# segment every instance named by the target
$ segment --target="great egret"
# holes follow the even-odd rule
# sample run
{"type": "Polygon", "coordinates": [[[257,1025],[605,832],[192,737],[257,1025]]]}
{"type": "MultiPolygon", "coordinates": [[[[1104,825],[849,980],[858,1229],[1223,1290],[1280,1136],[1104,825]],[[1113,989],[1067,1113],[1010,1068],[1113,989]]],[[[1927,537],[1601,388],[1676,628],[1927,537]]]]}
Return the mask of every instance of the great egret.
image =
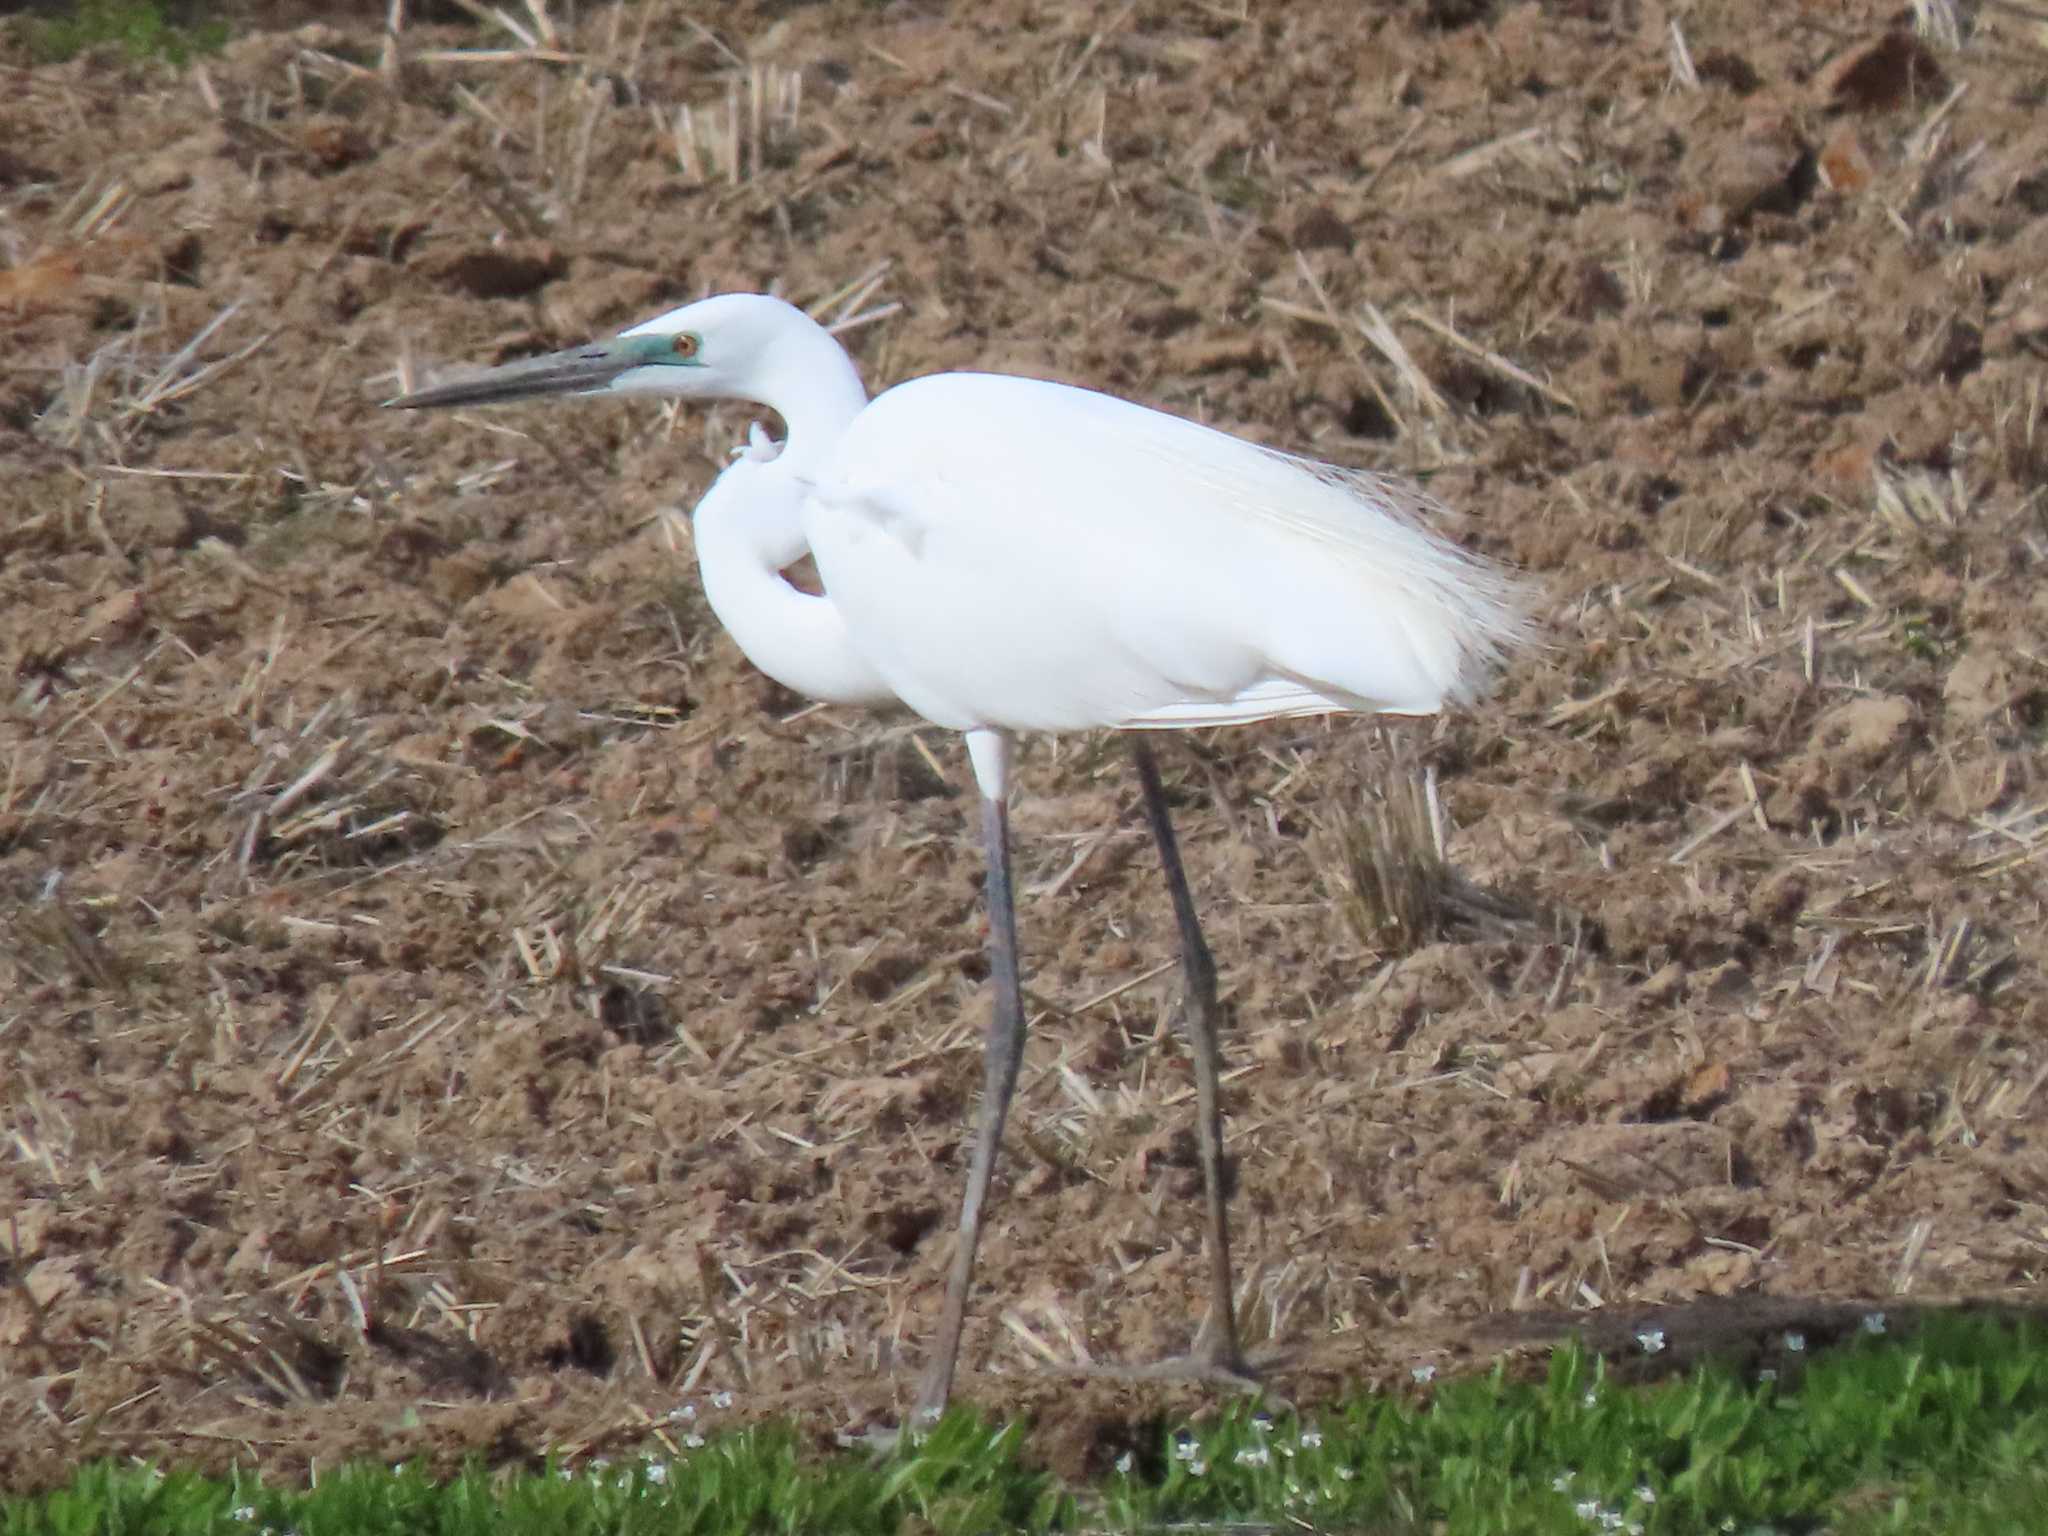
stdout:
{"type": "MultiPolygon", "coordinates": [[[[1281,454],[1155,410],[1076,387],[1010,376],[951,372],[907,381],[870,400],[852,360],[828,330],[774,297],[730,293],[675,309],[608,340],[499,367],[402,396],[395,407],[445,407],[568,394],[643,394],[755,402],[781,415],[787,434],[779,446],[758,429],[693,512],[706,597],[753,664],[793,690],[833,703],[902,702],[934,724],[963,732],[983,803],[993,1004],[980,1115],[941,1324],[915,1408],[934,1416],[949,1398],[997,1147],[1017,1078],[1024,1036],[1007,820],[1013,734],[1030,730],[1184,728],[1333,712],[1428,714],[1469,693],[1523,631],[1514,581],[1428,530],[1433,504],[1414,485],[1281,454]],[[824,593],[804,594],[783,573],[808,550],[824,593]]],[[[1197,1374],[1242,1381],[1251,1375],[1236,1330],[1223,1171],[1215,972],[1181,865],[1155,758],[1143,733],[1130,735],[1137,774],[1178,922],[1195,1077],[1210,1259],[1210,1313],[1186,1365],[1197,1374]]]]}

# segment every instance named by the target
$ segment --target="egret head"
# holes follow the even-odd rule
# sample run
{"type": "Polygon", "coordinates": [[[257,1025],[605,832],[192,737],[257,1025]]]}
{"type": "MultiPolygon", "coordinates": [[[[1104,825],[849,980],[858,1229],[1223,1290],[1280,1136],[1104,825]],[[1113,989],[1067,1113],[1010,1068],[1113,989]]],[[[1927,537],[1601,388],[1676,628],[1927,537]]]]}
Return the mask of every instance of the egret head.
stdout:
{"type": "Polygon", "coordinates": [[[761,400],[761,385],[777,371],[777,353],[823,333],[804,313],[778,299],[756,294],[724,294],[675,309],[608,339],[507,364],[410,393],[387,403],[402,409],[495,403],[542,396],[592,394],[651,394],[685,398],[761,400]]]}

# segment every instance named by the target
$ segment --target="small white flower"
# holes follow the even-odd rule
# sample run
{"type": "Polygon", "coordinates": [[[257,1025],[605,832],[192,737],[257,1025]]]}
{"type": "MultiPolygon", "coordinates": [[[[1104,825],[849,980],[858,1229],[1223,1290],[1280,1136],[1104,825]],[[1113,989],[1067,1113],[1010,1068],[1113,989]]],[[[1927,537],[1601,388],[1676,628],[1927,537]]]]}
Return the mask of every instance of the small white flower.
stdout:
{"type": "Polygon", "coordinates": [[[1660,1329],[1649,1329],[1638,1333],[1636,1337],[1638,1343],[1645,1353],[1653,1354],[1663,1351],[1667,1345],[1664,1331],[1660,1329]]]}
{"type": "Polygon", "coordinates": [[[1553,1477],[1552,1484],[1554,1491],[1561,1493],[1566,1492],[1576,1475],[1575,1471],[1569,1469],[1553,1477]]]}
{"type": "Polygon", "coordinates": [[[1783,1341],[1785,1349],[1791,1352],[1803,1352],[1806,1347],[1806,1339],[1803,1333],[1797,1332],[1789,1332],[1784,1335],[1783,1341]]]}
{"type": "Polygon", "coordinates": [[[671,1422],[686,1422],[694,1419],[698,1413],[694,1403],[685,1403],[670,1411],[668,1417],[671,1422]]]}
{"type": "Polygon", "coordinates": [[[1196,1441],[1190,1436],[1184,1434],[1177,1437],[1173,1453],[1176,1459],[1184,1462],[1193,1460],[1199,1451],[1196,1441]]]}
{"type": "Polygon", "coordinates": [[[1242,1448],[1236,1454],[1235,1459],[1238,1465],[1264,1467],[1270,1463],[1270,1453],[1265,1446],[1242,1448]]]}
{"type": "Polygon", "coordinates": [[[1655,1490],[1645,1482],[1638,1485],[1635,1491],[1636,1499],[1645,1504],[1654,1505],[1658,1500],[1658,1496],[1655,1490]]]}
{"type": "Polygon", "coordinates": [[[566,1482],[572,1480],[574,1473],[572,1469],[565,1465],[557,1469],[557,1475],[559,1480],[566,1482]]]}
{"type": "Polygon", "coordinates": [[[249,1505],[235,1507],[230,1513],[232,1519],[245,1522],[253,1521],[257,1515],[254,1507],[249,1505]]]}
{"type": "Polygon", "coordinates": [[[723,1410],[728,1409],[733,1405],[734,1397],[730,1391],[722,1390],[713,1394],[711,1400],[712,1406],[716,1409],[723,1410]]]}
{"type": "Polygon", "coordinates": [[[1436,1367],[1432,1364],[1419,1364],[1411,1368],[1411,1377],[1419,1384],[1426,1384],[1430,1382],[1436,1373],[1436,1367]]]}
{"type": "Polygon", "coordinates": [[[1354,1480],[1356,1473],[1350,1466],[1341,1466],[1336,1469],[1337,1477],[1342,1481],[1348,1482],[1354,1480]]]}
{"type": "Polygon", "coordinates": [[[1250,1421],[1253,1429],[1262,1434],[1270,1432],[1273,1426],[1273,1421],[1270,1415],[1261,1412],[1254,1415],[1250,1421]]]}
{"type": "Polygon", "coordinates": [[[1302,1432],[1299,1438],[1302,1447],[1310,1449],[1320,1448],[1323,1443],[1323,1436],[1319,1429],[1311,1429],[1302,1432]]]}
{"type": "Polygon", "coordinates": [[[685,1436],[682,1442],[685,1448],[694,1450],[703,1448],[706,1443],[705,1437],[700,1433],[693,1431],[685,1436]]]}
{"type": "Polygon", "coordinates": [[[1595,1408],[1598,1400],[1596,1391],[1589,1388],[1582,1397],[1582,1406],[1588,1409],[1595,1408]]]}
{"type": "Polygon", "coordinates": [[[1600,1511],[1600,1506],[1597,1500],[1588,1499],[1580,1501],[1574,1505],[1574,1512],[1580,1519],[1590,1521],[1597,1517],[1600,1511]]]}
{"type": "Polygon", "coordinates": [[[1207,1460],[1197,1457],[1190,1460],[1188,1464],[1190,1474],[1195,1477],[1203,1477],[1208,1469],[1207,1460]]]}
{"type": "Polygon", "coordinates": [[[1874,1335],[1881,1335],[1885,1333],[1887,1325],[1885,1312],[1877,1311],[1865,1315],[1861,1321],[1863,1332],[1874,1335]]]}
{"type": "Polygon", "coordinates": [[[1134,1456],[1131,1451],[1127,1450],[1116,1459],[1115,1468],[1121,1476],[1129,1476],[1134,1466],[1134,1456]]]}
{"type": "Polygon", "coordinates": [[[667,1461],[651,1460],[645,1466],[645,1476],[650,1483],[657,1485],[666,1485],[669,1473],[669,1467],[667,1461]]]}
{"type": "Polygon", "coordinates": [[[1619,1512],[1608,1510],[1602,1512],[1599,1518],[1603,1528],[1609,1530],[1618,1530],[1624,1523],[1624,1517],[1619,1512]]]}

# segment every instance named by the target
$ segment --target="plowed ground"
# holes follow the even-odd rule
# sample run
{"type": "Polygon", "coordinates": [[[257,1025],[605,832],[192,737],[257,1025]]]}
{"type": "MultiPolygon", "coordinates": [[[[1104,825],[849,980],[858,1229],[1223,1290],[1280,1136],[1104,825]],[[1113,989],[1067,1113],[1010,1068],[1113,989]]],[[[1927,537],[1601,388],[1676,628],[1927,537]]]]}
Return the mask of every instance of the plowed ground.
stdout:
{"type": "MultiPolygon", "coordinates": [[[[1957,48],[1871,3],[1094,5],[652,4],[497,29],[427,6],[398,35],[250,3],[230,48],[181,72],[107,52],[51,67],[16,49],[0,113],[0,1116],[0,1480],[20,1487],[105,1453],[261,1464],[631,1446],[685,1402],[706,1422],[793,1412],[820,1435],[900,1413],[937,1313],[986,1013],[973,787],[955,741],[914,721],[810,709],[748,668],[700,598],[686,516],[749,415],[591,403],[425,418],[377,409],[426,370],[572,344],[712,290],[771,287],[839,319],[872,385],[963,365],[1057,376],[1159,404],[1297,452],[1428,476],[1470,544],[1529,573],[1546,635],[1481,706],[1417,727],[1340,720],[1205,733],[1165,743],[1187,854],[1231,1007],[1228,1098],[1247,1330],[1297,1401],[1492,1356],[1508,1322],[1658,1303],[1674,1344],[1782,1326],[1812,1299],[2033,1301],[2048,1239],[2043,901],[2047,708],[2048,50],[2024,7],[1985,6],[1957,48]],[[1345,847],[1432,772],[1450,864],[1505,914],[1384,930],[1352,895],[1345,847]]],[[[1114,741],[1029,742],[1016,817],[1034,1030],[967,1347],[965,1398],[1036,1415],[1045,1455],[1074,1468],[1192,1391],[1045,1375],[1047,1360],[1145,1361],[1185,1346],[1205,1273],[1170,917],[1114,741]]]]}

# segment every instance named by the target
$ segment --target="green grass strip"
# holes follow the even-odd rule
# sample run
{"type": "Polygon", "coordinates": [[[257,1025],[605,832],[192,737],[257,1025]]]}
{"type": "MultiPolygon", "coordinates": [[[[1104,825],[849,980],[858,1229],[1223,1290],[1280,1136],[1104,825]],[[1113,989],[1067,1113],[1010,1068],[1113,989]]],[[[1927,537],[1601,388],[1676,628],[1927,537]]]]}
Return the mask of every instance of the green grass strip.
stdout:
{"type": "Polygon", "coordinates": [[[918,1533],[1179,1530],[1507,1533],[2000,1533],[2048,1532],[2048,1331],[1949,1317],[1909,1340],[1883,1338],[1875,1315],[1867,1338],[1810,1362],[1797,1386],[1709,1368],[1650,1387],[1619,1386],[1578,1350],[1559,1351],[1544,1381],[1511,1380],[1505,1372],[1447,1383],[1420,1401],[1376,1395],[1302,1420],[1238,1404],[1201,1428],[1164,1435],[1096,1486],[1065,1489],[1022,1459],[1023,1433],[954,1414],[915,1444],[883,1457],[804,1455],[790,1431],[759,1427],[720,1435],[681,1456],[537,1471],[475,1470],[438,1484],[415,1471],[362,1465],[325,1476],[310,1491],[109,1464],[84,1469],[66,1489],[29,1498],[0,1496],[0,1536],[288,1536],[595,1536],[599,1533],[918,1533]]]}
{"type": "Polygon", "coordinates": [[[32,55],[40,62],[59,62],[95,47],[114,43],[131,59],[161,59],[175,66],[183,66],[194,54],[220,51],[230,34],[227,22],[205,15],[202,7],[193,0],[167,6],[158,0],[74,0],[48,17],[29,18],[27,35],[32,55]]]}

